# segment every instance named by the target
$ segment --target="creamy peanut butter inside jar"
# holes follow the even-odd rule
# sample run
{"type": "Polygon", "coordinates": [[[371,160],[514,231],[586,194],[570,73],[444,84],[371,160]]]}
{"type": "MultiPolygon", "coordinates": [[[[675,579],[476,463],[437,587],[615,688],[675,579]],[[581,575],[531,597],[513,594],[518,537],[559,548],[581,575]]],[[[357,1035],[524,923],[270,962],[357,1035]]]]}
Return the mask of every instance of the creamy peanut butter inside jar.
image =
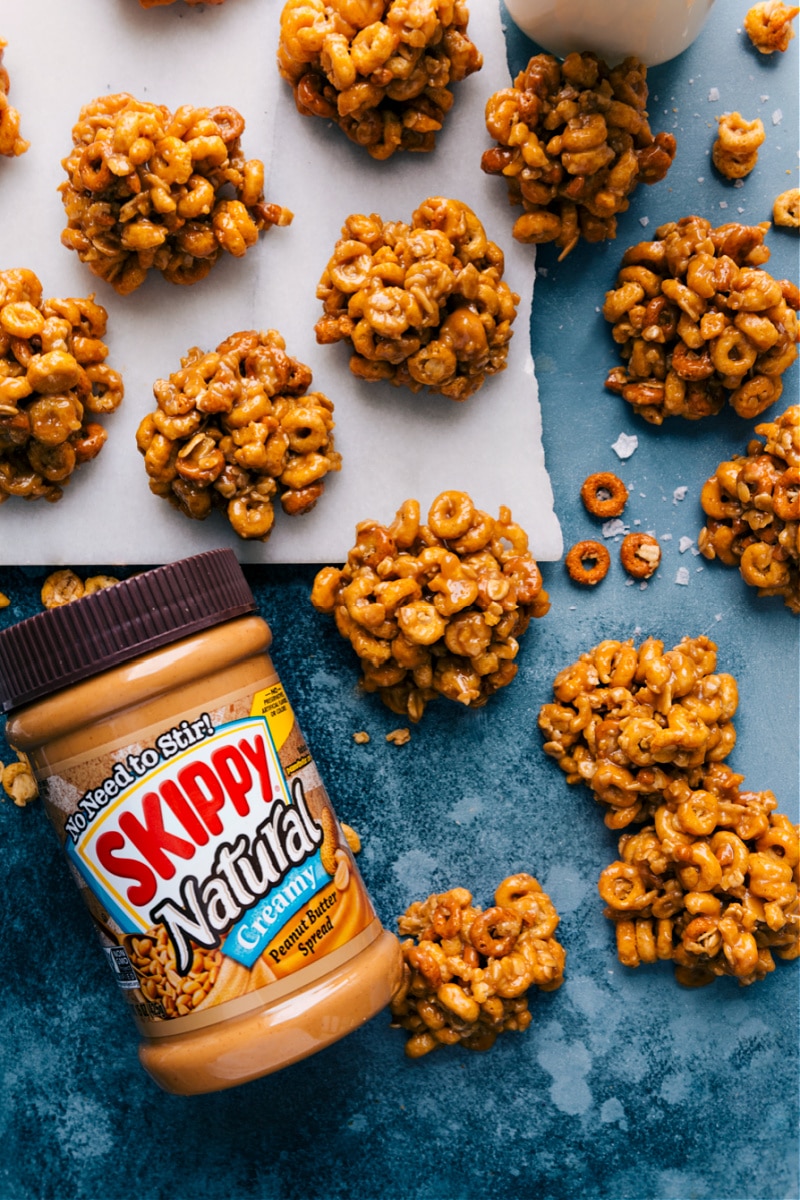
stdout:
{"type": "Polygon", "coordinates": [[[101,938],[106,957],[143,1037],[138,1054],[147,1072],[167,1091],[189,1095],[238,1086],[310,1055],[360,1026],[384,1007],[401,980],[400,945],[378,920],[269,654],[271,638],[232,550],[216,550],[143,573],[63,607],[46,611],[0,632],[0,707],[9,714],[6,735],[12,747],[28,755],[47,809],[101,938]]]}

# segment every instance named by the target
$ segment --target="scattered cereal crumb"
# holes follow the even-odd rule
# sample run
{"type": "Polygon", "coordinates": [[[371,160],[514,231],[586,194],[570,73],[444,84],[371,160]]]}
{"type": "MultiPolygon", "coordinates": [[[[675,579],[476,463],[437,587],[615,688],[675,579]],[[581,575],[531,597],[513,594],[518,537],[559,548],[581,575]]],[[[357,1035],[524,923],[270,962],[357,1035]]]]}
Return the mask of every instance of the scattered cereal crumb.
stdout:
{"type": "Polygon", "coordinates": [[[399,728],[389,732],[386,736],[386,741],[399,746],[406,744],[410,741],[411,736],[409,728],[399,728]]]}
{"type": "Polygon", "coordinates": [[[621,535],[627,532],[628,528],[621,519],[617,517],[603,523],[601,528],[603,537],[607,539],[621,535]]]}
{"type": "Polygon", "coordinates": [[[370,740],[370,735],[365,731],[357,731],[352,736],[354,742],[358,744],[367,744],[370,740]]]}
{"type": "Polygon", "coordinates": [[[4,608],[9,606],[11,602],[8,596],[1,592],[0,593],[0,609],[4,608]]]}
{"type": "Polygon", "coordinates": [[[341,821],[341,829],[349,848],[353,854],[358,854],[362,847],[361,838],[354,828],[341,821]]]}
{"type": "Polygon", "coordinates": [[[688,586],[689,582],[689,570],[685,567],[679,567],[676,573],[675,579],[675,583],[682,586],[688,586]]]}
{"type": "Polygon", "coordinates": [[[733,184],[734,188],[744,188],[744,179],[741,178],[734,180],[733,184]]]}
{"type": "Polygon", "coordinates": [[[673,499],[676,503],[684,500],[687,494],[688,488],[685,484],[675,488],[673,492],[673,499]]]}
{"type": "Polygon", "coordinates": [[[707,98],[709,102],[714,102],[720,100],[720,93],[718,87],[713,87],[709,90],[707,98]]]}
{"type": "Polygon", "coordinates": [[[704,569],[704,567],[705,566],[701,565],[696,568],[695,569],[696,573],[702,572],[704,569]]]}
{"type": "Polygon", "coordinates": [[[779,108],[772,113],[771,119],[773,125],[778,125],[782,122],[783,116],[782,110],[779,108]]]}
{"type": "Polygon", "coordinates": [[[649,217],[645,216],[639,218],[639,223],[645,228],[649,223],[649,217]]]}
{"type": "Polygon", "coordinates": [[[621,432],[616,442],[612,444],[612,448],[620,459],[626,459],[630,457],[638,447],[638,437],[621,432]]]}
{"type": "Polygon", "coordinates": [[[679,552],[682,554],[686,552],[693,544],[693,539],[686,536],[682,536],[679,541],[679,552]]]}

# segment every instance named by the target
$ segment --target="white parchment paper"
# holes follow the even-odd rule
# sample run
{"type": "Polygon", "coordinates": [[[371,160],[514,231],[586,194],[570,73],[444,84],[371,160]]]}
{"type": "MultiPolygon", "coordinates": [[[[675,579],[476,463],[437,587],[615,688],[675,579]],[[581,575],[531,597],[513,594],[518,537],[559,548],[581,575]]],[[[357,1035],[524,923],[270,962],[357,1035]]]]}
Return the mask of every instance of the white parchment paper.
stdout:
{"type": "Polygon", "coordinates": [[[157,564],[226,544],[245,562],[308,563],[344,561],[357,522],[370,517],[388,522],[402,501],[415,495],[424,507],[445,487],[468,491],[478,506],[494,513],[504,503],[528,532],[534,554],[543,561],[560,558],[562,542],[544,459],[536,377],[528,341],[534,278],[534,248],[518,246],[511,237],[512,216],[501,182],[480,172],[480,155],[488,143],[483,116],[487,96],[510,82],[498,0],[472,0],[470,34],[484,55],[484,69],[455,87],[456,101],[432,155],[397,154],[386,163],[375,163],[328,122],[301,117],[275,66],[280,0],[229,0],[219,8],[172,6],[144,11],[135,0],[1,0],[0,34],[8,43],[4,61],[11,78],[10,100],[19,110],[30,151],[15,160],[0,159],[0,267],[29,267],[40,276],[46,296],[94,294],[109,312],[109,363],[124,376],[126,395],[122,407],[105,421],[110,437],[100,457],[77,472],[57,505],[11,499],[0,507],[0,564],[157,564]],[[292,208],[296,218],[289,228],[271,230],[239,261],[225,255],[206,279],[188,288],[168,284],[156,273],[130,297],[120,297],[59,243],[65,219],[58,189],[80,106],[98,96],[118,90],[165,105],[234,105],[244,116],[243,152],[267,163],[267,199],[292,208]],[[429,195],[447,195],[469,203],[506,255],[506,281],[521,297],[507,368],[465,403],[356,379],[349,371],[346,346],[317,346],[313,327],[322,310],[314,291],[345,219],[352,212],[378,212],[385,220],[410,220],[413,210],[429,195]],[[191,345],[210,350],[233,331],[277,327],[286,339],[288,352],[313,368],[314,386],[333,399],[342,472],[328,477],[324,495],[310,514],[290,519],[278,508],[274,530],[267,543],[240,541],[219,512],[203,522],[192,521],[150,493],[134,435],[141,417],[153,408],[152,382],[171,373],[191,345]]]}

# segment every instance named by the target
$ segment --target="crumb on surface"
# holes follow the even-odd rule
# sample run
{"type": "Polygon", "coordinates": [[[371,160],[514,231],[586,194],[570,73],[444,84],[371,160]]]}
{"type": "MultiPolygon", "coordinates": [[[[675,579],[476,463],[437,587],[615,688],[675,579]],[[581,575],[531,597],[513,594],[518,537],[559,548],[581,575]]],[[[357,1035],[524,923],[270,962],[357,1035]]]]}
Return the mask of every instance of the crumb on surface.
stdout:
{"type": "Polygon", "coordinates": [[[370,742],[370,735],[364,730],[353,733],[353,741],[358,744],[365,744],[370,742]]]}
{"type": "Polygon", "coordinates": [[[410,741],[411,735],[409,728],[399,728],[389,732],[386,736],[386,741],[398,746],[406,744],[410,741]]]}

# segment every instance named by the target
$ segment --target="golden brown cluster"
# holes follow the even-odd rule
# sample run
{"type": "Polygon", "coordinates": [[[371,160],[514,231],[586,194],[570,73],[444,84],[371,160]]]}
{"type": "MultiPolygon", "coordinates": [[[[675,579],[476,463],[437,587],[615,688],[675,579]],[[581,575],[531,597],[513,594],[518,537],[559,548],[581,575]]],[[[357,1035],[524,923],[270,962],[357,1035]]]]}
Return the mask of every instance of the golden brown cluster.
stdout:
{"type": "Polygon", "coordinates": [[[409,1057],[418,1058],[443,1045],[459,1044],[471,1050],[488,1050],[501,1032],[526,1030],[532,1019],[526,994],[533,985],[545,991],[554,991],[562,984],[566,952],[553,935],[560,919],[549,897],[531,875],[522,873],[506,878],[495,891],[495,906],[482,910],[472,905],[472,894],[460,886],[411,905],[397,923],[401,934],[410,935],[403,943],[404,971],[402,984],[389,1005],[394,1024],[411,1032],[404,1049],[409,1057]]]}
{"type": "Polygon", "coordinates": [[[783,386],[781,376],[797,357],[798,322],[795,310],[800,306],[799,288],[788,280],[777,281],[761,267],[770,257],[763,240],[769,224],[750,226],[732,223],[713,228],[705,218],[689,216],[657,228],[655,241],[639,243],[625,251],[615,288],[606,293],[602,313],[613,326],[613,337],[626,364],[609,371],[605,386],[625,399],[646,420],[659,426],[669,415],[694,420],[719,412],[727,399],[739,416],[752,419],[780,398],[783,386]]]}
{"type": "Polygon", "coordinates": [[[104,363],[109,350],[102,339],[106,330],[107,312],[91,298],[43,299],[41,283],[32,271],[20,268],[0,272],[0,505],[11,496],[58,501],[74,470],[100,453],[107,436],[104,427],[90,418],[115,411],[124,396],[121,376],[104,363]]]}
{"type": "Polygon", "coordinates": [[[785,52],[790,41],[794,36],[794,30],[791,25],[792,20],[800,13],[800,7],[786,5],[780,0],[761,0],[747,12],[744,22],[745,31],[756,49],[763,54],[770,54],[776,51],[785,52]]]}
{"type": "Polygon", "coordinates": [[[351,141],[363,146],[374,159],[385,160],[399,149],[427,152],[434,148],[436,135],[453,103],[451,86],[482,67],[482,56],[467,35],[469,12],[465,0],[288,0],[282,9],[278,64],[282,77],[291,84],[299,113],[336,122],[351,141]]]}
{"type": "Polygon", "coordinates": [[[8,71],[3,65],[3,55],[7,42],[0,37],[0,154],[9,157],[19,156],[29,148],[30,143],[20,136],[20,113],[8,102],[8,95],[10,83],[8,71]]]}
{"type": "Polygon", "coordinates": [[[752,439],[745,454],[721,463],[703,486],[700,499],[707,521],[698,538],[698,548],[707,559],[716,559],[729,566],[738,566],[744,581],[757,589],[760,596],[780,595],[793,612],[800,613],[800,405],[789,408],[773,422],[756,425],[755,430],[764,440],[752,439]]]}
{"type": "Polygon", "coordinates": [[[62,162],[69,179],[60,186],[68,224],[60,240],[122,296],[140,287],[152,267],[174,284],[191,284],[205,277],[224,250],[239,258],[257,241],[259,233],[275,225],[288,225],[293,215],[281,206],[264,202],[264,165],[259,159],[245,159],[239,144],[245,121],[233,107],[199,108],[184,104],[173,114],[166,107],[140,101],[125,92],[100,97],[84,107],[72,132],[73,150],[62,162]]]}
{"type": "Polygon", "coordinates": [[[523,529],[512,522],[509,508],[501,507],[497,520],[475,507],[467,493],[450,491],[439,494],[430,508],[427,525],[421,525],[418,501],[406,500],[388,527],[370,519],[356,526],[356,541],[343,568],[325,567],[316,575],[311,596],[312,604],[321,612],[334,615],[339,632],[349,640],[361,660],[364,690],[378,693],[392,711],[418,722],[428,702],[439,695],[471,707],[483,706],[491,694],[511,682],[517,671],[519,640],[533,617],[541,617],[549,610],[549,599],[523,529]]]}
{"type": "Polygon", "coordinates": [[[792,188],[776,196],[773,205],[773,222],[782,227],[796,229],[800,228],[800,188],[792,188]]]}
{"type": "Polygon", "coordinates": [[[309,368],[286,353],[284,340],[276,330],[236,332],[208,354],[194,346],[182,360],[180,370],[153,385],[158,408],[143,419],[137,433],[137,445],[144,458],[151,489],[192,518],[205,519],[214,508],[223,508],[234,531],[242,538],[267,540],[274,522],[273,497],[280,491],[281,506],[289,516],[309,512],[323,493],[325,474],[341,469],[341,458],[333,445],[333,403],[321,393],[307,391],[313,379],[309,368]]]}
{"type": "Polygon", "coordinates": [[[745,120],[739,112],[724,113],[718,120],[718,135],[712,147],[712,160],[718,171],[728,179],[739,179],[749,174],[757,164],[758,149],[765,139],[765,133],[762,121],[758,118],[752,121],[745,120]]]}
{"type": "Polygon", "coordinates": [[[497,145],[483,154],[482,167],[486,173],[505,176],[511,202],[525,209],[514,225],[513,236],[524,243],[556,242],[565,257],[581,238],[593,243],[616,236],[616,215],[627,210],[631,194],[639,183],[653,184],[664,178],[676,153],[675,137],[666,133],[652,134],[645,109],[648,94],[645,66],[634,57],[611,69],[593,54],[570,53],[563,62],[548,54],[535,55],[514,81],[514,86],[491,95],[486,107],[486,126],[497,145]]]}
{"type": "Polygon", "coordinates": [[[786,816],[774,812],[777,803],[772,793],[741,791],[742,777],[720,763],[706,770],[699,787],[690,787],[683,778],[671,781],[650,825],[620,838],[620,859],[602,871],[598,886],[609,918],[615,922],[618,957],[626,967],[672,959],[679,983],[689,987],[706,985],[724,974],[736,977],[742,985],[762,979],[775,968],[773,950],[781,959],[795,959],[800,953],[800,914],[798,910],[798,830],[786,816]]]}
{"type": "Polygon", "coordinates": [[[558,673],[553,684],[555,702],[543,705],[538,716],[546,753],[555,759],[571,784],[581,782],[590,787],[596,799],[606,806],[605,824],[616,830],[650,817],[662,802],[666,788],[677,778],[695,788],[707,764],[722,761],[734,747],[736,735],[732,721],[738,702],[737,681],[729,674],[716,673],[716,645],[706,637],[687,638],[666,652],[662,641],[648,637],[637,650],[632,641],[605,640],[558,673]]]}
{"type": "Polygon", "coordinates": [[[353,347],[350,370],[365,380],[386,380],[418,392],[422,387],[460,401],[478,391],[487,376],[504,370],[519,296],[503,282],[504,258],[501,249],[487,238],[483,225],[468,206],[456,200],[435,197],[427,199],[414,213],[410,224],[383,221],[377,214],[349,216],[316,291],[326,313],[315,325],[317,341],[324,344],[345,340],[353,347]]]}

